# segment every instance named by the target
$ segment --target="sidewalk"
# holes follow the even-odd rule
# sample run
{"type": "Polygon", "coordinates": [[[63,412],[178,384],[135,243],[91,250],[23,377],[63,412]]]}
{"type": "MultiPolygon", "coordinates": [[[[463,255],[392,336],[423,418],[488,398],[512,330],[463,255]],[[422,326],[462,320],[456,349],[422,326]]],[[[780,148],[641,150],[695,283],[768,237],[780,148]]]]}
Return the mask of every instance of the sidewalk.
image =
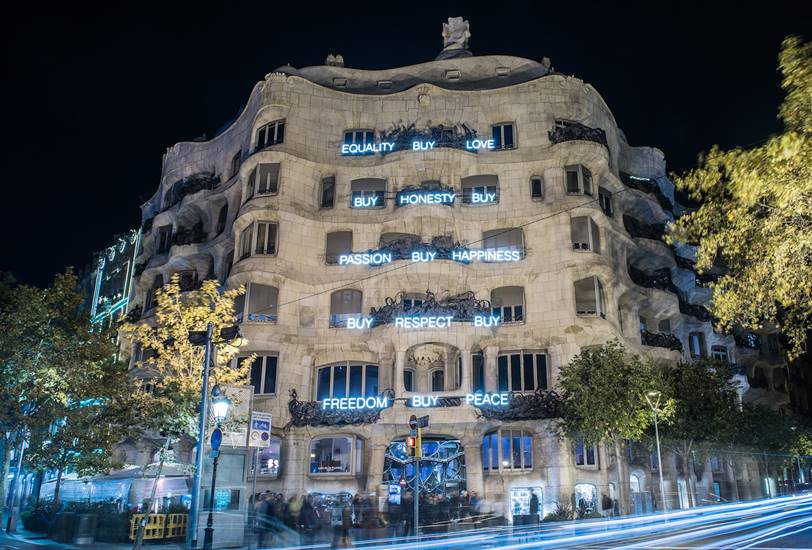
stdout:
{"type": "MultiPolygon", "coordinates": [[[[61,543],[54,541],[43,534],[30,532],[23,529],[19,529],[16,533],[6,535],[5,531],[0,531],[0,546],[9,541],[14,541],[23,545],[23,548],[27,546],[37,547],[41,549],[57,549],[86,550],[91,548],[95,550],[131,550],[133,546],[133,542],[127,543],[118,543],[96,542],[86,545],[78,545],[65,543],[61,543]]],[[[143,547],[146,549],[152,548],[158,550],[186,550],[186,546],[177,543],[167,542],[155,543],[145,542],[143,547]]]]}

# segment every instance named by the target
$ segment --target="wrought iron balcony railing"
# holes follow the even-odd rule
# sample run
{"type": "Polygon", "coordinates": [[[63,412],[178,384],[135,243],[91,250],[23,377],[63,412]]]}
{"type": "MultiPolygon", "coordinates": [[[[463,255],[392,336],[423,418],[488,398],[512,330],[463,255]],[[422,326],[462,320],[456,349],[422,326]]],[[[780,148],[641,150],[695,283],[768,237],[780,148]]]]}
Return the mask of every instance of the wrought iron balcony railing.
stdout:
{"type": "Polygon", "coordinates": [[[682,352],[683,346],[681,340],[672,334],[666,333],[655,333],[645,330],[641,330],[641,340],[643,345],[647,346],[664,348],[682,352]]]}
{"type": "Polygon", "coordinates": [[[663,192],[655,180],[634,176],[620,171],[620,177],[624,184],[634,189],[653,195],[664,210],[669,211],[673,211],[673,203],[663,192]]]}
{"type": "Polygon", "coordinates": [[[600,128],[592,128],[577,122],[565,122],[563,123],[558,123],[554,129],[548,132],[550,141],[554,144],[575,140],[590,141],[600,144],[608,148],[608,144],[605,131],[600,128]]]}
{"type": "Polygon", "coordinates": [[[691,304],[680,294],[679,296],[679,309],[681,313],[690,315],[703,322],[710,322],[713,320],[711,315],[705,307],[699,305],[691,304]]]}
{"type": "Polygon", "coordinates": [[[666,268],[656,270],[650,275],[630,265],[628,265],[628,272],[633,282],[646,288],[654,288],[671,292],[675,294],[679,295],[679,290],[673,282],[670,275],[670,271],[666,268]]]}
{"type": "Polygon", "coordinates": [[[634,238],[643,238],[663,241],[663,236],[665,233],[665,224],[646,224],[628,215],[624,215],[623,220],[624,226],[627,232],[634,238]]]}

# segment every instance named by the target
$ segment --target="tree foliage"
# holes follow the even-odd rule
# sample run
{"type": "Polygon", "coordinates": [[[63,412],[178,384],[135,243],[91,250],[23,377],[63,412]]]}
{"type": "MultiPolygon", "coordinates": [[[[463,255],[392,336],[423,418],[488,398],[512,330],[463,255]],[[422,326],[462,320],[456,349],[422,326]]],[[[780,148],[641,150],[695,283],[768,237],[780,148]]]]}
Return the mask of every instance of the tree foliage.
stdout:
{"type": "Polygon", "coordinates": [[[211,372],[213,382],[221,384],[241,384],[246,382],[249,360],[240,361],[236,368],[232,368],[232,361],[238,351],[240,340],[224,342],[219,339],[221,329],[234,326],[235,319],[234,300],[245,291],[241,288],[221,292],[217,280],[205,280],[199,290],[181,292],[178,275],[173,275],[172,280],[156,293],[157,303],[154,320],[150,322],[136,322],[123,325],[120,330],[122,335],[140,346],[145,354],[135,364],[140,371],[139,376],[150,379],[153,391],[144,394],[144,406],[149,412],[145,420],[146,426],[155,430],[173,434],[186,434],[196,438],[196,422],[202,386],[204,347],[190,343],[189,336],[191,332],[205,331],[211,322],[215,353],[211,372]]]}
{"type": "Polygon", "coordinates": [[[719,258],[727,269],[727,273],[711,285],[713,290],[712,311],[723,329],[730,330],[735,325],[758,330],[764,323],[774,324],[789,338],[789,356],[794,357],[802,351],[806,333],[812,321],[812,43],[802,43],[798,37],[789,37],[783,42],[778,66],[783,76],[782,85],[787,94],[780,108],[780,115],[786,130],[754,148],[736,148],[725,152],[716,146],[699,158],[699,167],[674,180],[677,187],[685,190],[701,204],[697,210],[678,219],[670,235],[670,239],[698,243],[697,268],[705,271],[719,258]]]}
{"type": "Polygon", "coordinates": [[[7,275],[0,283],[0,324],[5,328],[0,333],[0,433],[5,434],[5,451],[26,433],[29,440],[27,454],[29,466],[37,470],[53,469],[62,471],[69,466],[83,474],[109,470],[115,463],[112,458],[113,447],[137,421],[138,407],[134,406],[135,393],[126,374],[126,368],[115,359],[117,349],[112,332],[92,325],[88,315],[81,310],[82,299],[76,275],[69,270],[56,276],[52,285],[46,289],[16,284],[7,275]]]}

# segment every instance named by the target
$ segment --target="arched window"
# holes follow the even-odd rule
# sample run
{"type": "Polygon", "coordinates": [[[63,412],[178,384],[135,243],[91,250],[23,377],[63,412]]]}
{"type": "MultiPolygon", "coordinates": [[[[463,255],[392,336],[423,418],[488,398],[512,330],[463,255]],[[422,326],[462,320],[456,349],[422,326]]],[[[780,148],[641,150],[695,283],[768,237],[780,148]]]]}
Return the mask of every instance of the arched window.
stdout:
{"type": "Polygon", "coordinates": [[[444,382],[445,378],[445,374],[443,369],[438,369],[431,371],[430,375],[431,383],[431,391],[434,392],[444,391],[445,387],[445,383],[444,382]]]}
{"type": "Polygon", "coordinates": [[[338,264],[340,255],[345,254],[351,254],[353,245],[353,235],[352,231],[338,231],[329,233],[326,235],[326,263],[331,265],[338,264]]]}
{"type": "Polygon", "coordinates": [[[581,467],[598,467],[598,449],[596,444],[590,444],[586,443],[583,435],[578,435],[573,442],[573,446],[575,465],[581,467]]]}
{"type": "Polygon", "coordinates": [[[500,316],[501,324],[524,321],[524,292],[523,287],[514,286],[495,288],[491,293],[492,314],[500,316]]]}
{"type": "Polygon", "coordinates": [[[484,435],[482,444],[483,456],[483,471],[488,472],[497,472],[501,470],[532,470],[533,446],[533,437],[528,431],[500,429],[484,435]]]}
{"type": "Polygon", "coordinates": [[[597,509],[597,490],[594,484],[587,483],[579,483],[575,485],[574,492],[574,496],[576,507],[576,513],[580,516],[597,509]]]}
{"type": "Polygon", "coordinates": [[[352,289],[342,289],[331,294],[330,326],[335,328],[346,327],[347,319],[360,316],[362,311],[362,295],[361,291],[352,289]]]}
{"type": "Polygon", "coordinates": [[[330,398],[359,397],[371,397],[379,395],[379,369],[377,365],[343,361],[318,368],[316,376],[316,400],[320,401],[330,398]]]}
{"type": "Polygon", "coordinates": [[[579,280],[574,283],[576,308],[576,314],[580,316],[598,316],[605,317],[605,301],[603,287],[598,278],[594,276],[579,280]]]}

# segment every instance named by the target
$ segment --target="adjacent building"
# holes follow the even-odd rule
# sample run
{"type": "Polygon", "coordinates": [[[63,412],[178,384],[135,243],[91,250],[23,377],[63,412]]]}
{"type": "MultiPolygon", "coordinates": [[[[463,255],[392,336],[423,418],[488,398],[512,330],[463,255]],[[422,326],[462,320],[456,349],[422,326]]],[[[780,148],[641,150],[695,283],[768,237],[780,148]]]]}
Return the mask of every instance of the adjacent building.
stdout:
{"type": "MultiPolygon", "coordinates": [[[[273,439],[261,458],[258,489],[286,493],[374,493],[383,501],[414,482],[404,443],[411,414],[428,415],[421,476],[426,492],[476,492],[488,509],[500,514],[526,513],[531,493],[538,493],[544,510],[570,500],[599,510],[602,494],[617,498],[615,461],[606,449],[558,439],[553,430],[558,370],[582,350],[617,337],[638,354],[675,360],[710,355],[741,365],[756,358],[738,343],[757,349],[755,335],[718,335],[704,306],[711,294],[693,268],[694,252],[690,246],[669,247],[662,238],[665,227],[686,209],[675,201],[663,153],[654,147],[630,145],[600,93],[583,80],[554,71],[550,63],[509,56],[473,56],[467,49],[467,21],[450,20],[445,33],[445,48],[435,61],[383,71],[346,68],[341,56],[330,56],[324,66],[277,68],[256,85],[237,120],[209,142],[181,142],[166,150],[159,189],[143,207],[143,244],[136,258],[133,300],[145,320],[153,314],[155,291],[177,273],[184,289],[193,290],[205,278],[216,278],[227,287],[247,286],[237,311],[246,352],[258,355],[251,369],[254,408],[273,413],[273,439]]],[[[719,464],[715,483],[710,466],[704,488],[730,499],[735,490],[760,491],[758,472],[744,464],[736,472],[719,464]]],[[[632,465],[631,487],[641,510],[651,506],[651,492],[656,490],[656,464],[647,454],[632,465]]],[[[669,481],[668,491],[677,495],[681,488],[669,481]]],[[[742,393],[750,388],[742,370],[742,393]]]]}

